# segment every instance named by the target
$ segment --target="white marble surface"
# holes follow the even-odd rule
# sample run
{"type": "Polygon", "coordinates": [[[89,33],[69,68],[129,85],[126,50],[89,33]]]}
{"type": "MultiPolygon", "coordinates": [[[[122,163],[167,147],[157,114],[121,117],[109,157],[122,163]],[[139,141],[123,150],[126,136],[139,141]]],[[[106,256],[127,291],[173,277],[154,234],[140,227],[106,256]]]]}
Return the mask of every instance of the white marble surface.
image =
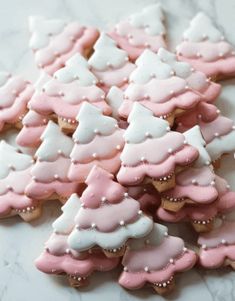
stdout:
{"type": "MultiPolygon", "coordinates": [[[[114,301],[155,300],[164,300],[162,298],[153,294],[151,288],[131,293],[124,290],[115,283],[118,276],[118,271],[92,277],[92,284],[87,288],[79,292],[68,287],[64,278],[45,275],[36,270],[32,261],[37,257],[43,248],[43,244],[51,232],[51,223],[60,213],[59,204],[52,203],[45,206],[43,217],[31,224],[26,224],[16,217],[9,220],[1,221],[0,228],[0,301],[46,301],[53,300],[60,301],[64,300],[69,301],[77,300],[90,301],[110,300],[114,301]]],[[[5,69],[17,73],[21,73],[31,80],[36,80],[38,73],[33,63],[33,57],[27,46],[29,36],[27,30],[27,17],[32,14],[40,14],[50,17],[64,17],[78,20],[82,23],[95,25],[104,30],[121,18],[153,2],[152,0],[36,0],[0,0],[0,69],[5,69]]],[[[198,11],[203,10],[214,18],[229,40],[235,45],[234,23],[235,9],[235,0],[163,0],[163,6],[167,14],[167,24],[171,50],[180,39],[181,34],[190,19],[198,11]]],[[[230,301],[235,300],[235,273],[229,270],[211,271],[204,271],[196,268],[191,271],[177,277],[177,287],[174,293],[169,296],[168,300],[173,300],[230,301]]],[[[223,83],[224,88],[218,104],[222,112],[235,120],[235,79],[223,83]]],[[[235,175],[234,171],[235,163],[231,155],[223,159],[222,168],[219,173],[229,180],[233,189],[235,189],[235,175]]],[[[172,227],[172,233],[180,234],[183,227],[172,227]]],[[[190,231],[186,231],[186,237],[190,238],[190,231]]]]}

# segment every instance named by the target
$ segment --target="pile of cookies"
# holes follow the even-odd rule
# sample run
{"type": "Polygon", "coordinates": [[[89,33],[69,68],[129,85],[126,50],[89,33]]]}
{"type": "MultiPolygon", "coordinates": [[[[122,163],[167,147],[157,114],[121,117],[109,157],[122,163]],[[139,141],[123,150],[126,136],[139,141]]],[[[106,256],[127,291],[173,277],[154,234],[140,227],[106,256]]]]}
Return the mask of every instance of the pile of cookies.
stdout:
{"type": "Polygon", "coordinates": [[[41,73],[35,84],[4,72],[0,72],[0,128],[3,138],[11,128],[17,128],[17,135],[8,140],[2,139],[0,143],[0,217],[5,218],[18,215],[27,222],[40,217],[44,201],[61,200],[63,214],[54,221],[52,234],[45,244],[45,249],[35,261],[36,266],[40,271],[50,274],[65,274],[73,287],[81,287],[89,284],[89,276],[94,272],[107,272],[119,266],[124,266],[118,281],[120,285],[130,290],[149,285],[159,294],[168,293],[174,286],[176,274],[192,268],[196,263],[202,267],[215,269],[225,265],[235,268],[235,192],[231,191],[227,181],[216,174],[223,156],[235,151],[235,125],[233,121],[222,115],[214,104],[222,90],[218,80],[235,77],[235,51],[205,13],[198,13],[192,20],[175,52],[167,51],[166,34],[163,10],[159,4],[154,4],[120,22],[108,32],[100,32],[94,28],[82,26],[76,21],[69,23],[62,20],[49,20],[42,17],[31,17],[28,22],[31,35],[29,44],[34,53],[36,63],[41,73]],[[179,223],[184,222],[191,224],[199,244],[191,250],[181,238],[169,235],[165,222],[179,223]]]}

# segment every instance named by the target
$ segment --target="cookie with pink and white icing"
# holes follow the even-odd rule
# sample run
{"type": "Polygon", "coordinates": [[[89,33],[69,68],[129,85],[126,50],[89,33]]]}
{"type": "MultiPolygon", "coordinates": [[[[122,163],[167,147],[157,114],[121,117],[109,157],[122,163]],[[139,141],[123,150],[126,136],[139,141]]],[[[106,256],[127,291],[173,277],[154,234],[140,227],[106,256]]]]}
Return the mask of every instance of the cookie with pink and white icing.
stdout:
{"type": "Polygon", "coordinates": [[[121,167],[117,175],[117,179],[121,184],[131,186],[140,184],[147,178],[154,182],[166,183],[169,181],[173,181],[176,169],[178,167],[184,168],[193,163],[198,158],[198,150],[187,143],[183,134],[171,131],[168,122],[160,118],[154,117],[153,112],[136,102],[128,118],[129,126],[125,132],[124,136],[125,140],[125,145],[121,155],[121,167]]]}
{"type": "Polygon", "coordinates": [[[235,76],[235,49],[230,43],[225,40],[225,38],[218,28],[216,28],[211,19],[204,13],[200,12],[191,20],[189,28],[184,32],[183,37],[183,41],[178,45],[176,49],[178,58],[183,61],[190,63],[194,68],[203,72],[209,77],[216,79],[226,78],[235,76]]]}
{"type": "MultiPolygon", "coordinates": [[[[105,115],[110,115],[112,111],[109,105],[105,101],[105,94],[97,85],[97,79],[93,73],[89,69],[87,61],[80,54],[76,54],[66,62],[65,66],[54,73],[53,77],[47,76],[47,79],[40,90],[40,87],[34,94],[29,104],[31,109],[42,115],[47,115],[56,114],[59,119],[69,124],[75,128],[76,126],[76,117],[83,102],[86,101],[91,103],[100,108],[105,115]]],[[[42,75],[42,80],[46,76],[42,75]]]]}
{"type": "Polygon", "coordinates": [[[24,147],[35,147],[39,146],[41,142],[40,138],[43,132],[44,131],[49,120],[48,116],[44,116],[32,110],[29,110],[22,120],[22,124],[23,126],[16,138],[16,143],[24,147]]]}
{"type": "Polygon", "coordinates": [[[97,252],[92,254],[87,252],[80,253],[74,250],[69,248],[67,241],[68,236],[75,225],[75,217],[81,205],[79,198],[76,194],[72,194],[71,196],[62,208],[63,213],[60,217],[56,219],[53,225],[54,232],[46,243],[45,245],[45,249],[35,262],[36,267],[42,272],[50,274],[59,274],[64,273],[68,275],[71,284],[77,283],[76,285],[80,286],[87,284],[88,278],[94,271],[108,271],[114,268],[118,263],[118,258],[110,259],[106,258],[102,252],[97,252]],[[75,281],[71,283],[72,279],[75,281]]]}
{"type": "Polygon", "coordinates": [[[197,258],[196,254],[192,251],[186,248],[182,239],[180,238],[168,235],[168,231],[167,227],[155,223],[151,232],[144,238],[136,240],[130,240],[128,243],[127,249],[124,255],[122,262],[124,269],[119,279],[119,284],[128,289],[138,289],[143,287],[144,285],[149,284],[154,288],[157,293],[162,294],[173,288],[175,273],[182,272],[191,269],[196,262],[197,258]]]}
{"type": "Polygon", "coordinates": [[[166,47],[165,38],[166,31],[164,24],[164,17],[161,5],[158,3],[146,7],[140,12],[135,13],[131,15],[125,20],[120,21],[115,27],[109,34],[117,43],[119,47],[123,49],[127,52],[130,59],[134,61],[138,58],[145,49],[149,49],[153,51],[153,52],[157,52],[160,47],[166,47]]]}
{"type": "Polygon", "coordinates": [[[117,120],[111,117],[103,115],[100,109],[86,102],[84,102],[77,117],[78,126],[73,135],[74,145],[70,155],[71,161],[71,165],[68,172],[68,178],[72,181],[85,182],[86,179],[90,171],[94,165],[100,166],[102,168],[115,175],[121,166],[120,155],[124,145],[124,137],[123,139],[124,130],[120,129],[118,126],[117,120]]]}
{"type": "Polygon", "coordinates": [[[0,217],[6,217],[16,215],[20,215],[25,221],[29,221],[39,215],[40,209],[36,200],[25,195],[25,190],[31,178],[30,171],[34,162],[33,158],[30,155],[24,154],[19,151],[14,147],[2,140],[0,143],[0,207],[0,217]]]}
{"type": "Polygon", "coordinates": [[[125,188],[113,180],[113,175],[95,165],[88,176],[86,181],[87,187],[84,191],[81,197],[82,206],[75,217],[75,221],[76,225],[72,232],[68,238],[68,243],[71,248],[80,252],[85,251],[94,247],[101,247],[107,256],[114,257],[122,255],[125,247],[126,241],[130,238],[139,238],[145,236],[151,231],[153,224],[152,219],[144,215],[140,209],[140,204],[128,195],[125,188]]]}
{"type": "Polygon", "coordinates": [[[95,75],[99,81],[99,85],[103,90],[108,91],[112,86],[116,86],[120,88],[125,88],[128,82],[130,73],[135,69],[135,65],[130,62],[126,51],[122,49],[118,48],[115,41],[106,34],[102,32],[94,47],[94,51],[88,61],[92,71],[95,75]]]}
{"type": "Polygon", "coordinates": [[[226,117],[221,115],[219,110],[215,106],[211,105],[213,108],[211,116],[201,110],[197,110],[194,112],[177,120],[178,125],[177,130],[181,132],[192,126],[192,124],[198,124],[200,128],[203,137],[206,143],[206,149],[210,156],[213,162],[220,158],[224,154],[230,153],[235,151],[235,126],[234,121],[226,117]]]}
{"type": "Polygon", "coordinates": [[[33,85],[19,76],[13,76],[7,72],[1,71],[0,74],[0,132],[6,127],[10,127],[14,126],[20,128],[21,126],[21,121],[23,117],[27,110],[27,105],[33,94],[34,90],[33,85]]]}
{"type": "Polygon", "coordinates": [[[216,225],[214,229],[210,232],[201,234],[198,239],[198,244],[200,245],[199,258],[199,264],[206,268],[213,269],[218,268],[222,266],[229,265],[235,270],[235,210],[234,206],[231,210],[231,207],[222,217],[217,219],[216,225]]]}
{"type": "Polygon", "coordinates": [[[187,221],[191,222],[195,229],[196,230],[202,230],[199,232],[207,232],[207,230],[212,230],[215,219],[217,216],[235,207],[235,192],[231,191],[229,186],[226,180],[216,175],[215,180],[215,187],[218,194],[218,198],[213,202],[209,204],[196,206],[192,204],[192,205],[189,204],[181,209],[177,212],[173,212],[168,210],[163,209],[162,207],[157,210],[157,216],[162,220],[168,222],[173,222],[175,223],[181,221],[187,221]]]}
{"type": "Polygon", "coordinates": [[[31,169],[31,180],[26,188],[26,194],[31,197],[38,199],[42,199],[57,198],[61,199],[69,197],[72,193],[77,192],[80,187],[78,183],[69,180],[67,174],[71,163],[69,156],[74,144],[71,138],[62,133],[58,125],[50,121],[49,121],[47,126],[40,138],[42,142],[35,154],[36,161],[35,165],[31,169]]]}
{"type": "Polygon", "coordinates": [[[196,106],[201,101],[213,101],[218,95],[221,89],[220,85],[210,82],[202,72],[195,71],[190,64],[178,61],[176,55],[162,48],[160,48],[157,54],[156,54],[149,50],[145,50],[142,54],[136,61],[137,68],[130,74],[130,83],[124,93],[124,101],[118,112],[122,117],[127,118],[131,110],[134,103],[138,102],[150,109],[156,116],[167,119],[173,123],[174,117],[180,115],[196,106]]]}
{"type": "Polygon", "coordinates": [[[215,186],[215,175],[213,169],[211,165],[211,159],[208,153],[205,148],[206,145],[201,133],[199,126],[194,126],[193,128],[184,133],[185,138],[188,144],[193,146],[199,151],[199,155],[198,159],[194,162],[193,166],[177,174],[175,178],[176,185],[172,189],[167,191],[162,194],[162,204],[163,208],[174,211],[178,211],[184,206],[189,203],[189,204],[193,203],[195,206],[208,204],[213,202],[217,199],[218,195],[217,190],[215,186]]]}
{"type": "Polygon", "coordinates": [[[29,28],[31,35],[29,46],[34,53],[37,66],[41,69],[45,70],[48,74],[52,74],[59,69],[64,66],[65,62],[75,54],[78,53],[86,57],[90,52],[95,42],[99,36],[98,30],[92,27],[81,26],[78,22],[68,22],[64,20],[56,19],[47,19],[41,16],[31,16],[29,19],[29,28]]]}

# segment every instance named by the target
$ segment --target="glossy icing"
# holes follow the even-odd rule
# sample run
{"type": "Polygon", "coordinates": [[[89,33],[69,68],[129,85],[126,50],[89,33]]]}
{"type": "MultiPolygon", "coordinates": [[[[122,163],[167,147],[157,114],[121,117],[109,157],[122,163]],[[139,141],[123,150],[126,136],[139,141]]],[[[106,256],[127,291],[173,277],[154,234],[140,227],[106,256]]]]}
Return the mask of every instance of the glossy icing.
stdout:
{"type": "Polygon", "coordinates": [[[164,17],[160,3],[157,3],[146,7],[140,12],[130,15],[128,19],[119,22],[115,27],[109,34],[112,38],[116,41],[120,48],[124,49],[128,54],[131,60],[135,60],[136,58],[140,56],[144,49],[148,48],[155,52],[157,52],[160,47],[166,47],[164,36],[166,32],[163,22],[164,21],[164,17]]]}
{"type": "Polygon", "coordinates": [[[76,54],[71,58],[70,58],[63,68],[54,73],[54,77],[46,76],[43,73],[40,80],[37,85],[37,89],[30,102],[30,108],[43,115],[47,115],[55,113],[57,116],[65,118],[69,122],[75,123],[77,115],[83,102],[86,101],[91,103],[100,108],[104,114],[111,114],[111,109],[104,100],[105,96],[104,92],[96,85],[96,78],[90,71],[86,60],[80,54],[76,54]]]}
{"type": "Polygon", "coordinates": [[[121,89],[115,86],[112,86],[106,96],[106,100],[109,105],[112,109],[112,116],[116,119],[118,120],[120,116],[119,115],[118,111],[123,101],[123,96],[124,98],[123,92],[121,89]]]}
{"type": "Polygon", "coordinates": [[[34,111],[30,110],[31,111],[28,111],[24,118],[23,117],[22,122],[23,126],[21,130],[18,134],[16,138],[16,143],[24,147],[34,147],[39,145],[40,143],[40,137],[45,129],[48,122],[48,117],[41,115],[34,111]]]}
{"type": "Polygon", "coordinates": [[[222,34],[214,25],[211,20],[208,16],[201,12],[200,12],[191,20],[190,27],[185,31],[183,35],[183,39],[182,43],[177,46],[177,53],[180,60],[186,61],[193,65],[196,69],[202,71],[208,76],[214,76],[218,75],[229,76],[235,74],[235,62],[234,49],[231,44],[227,42],[222,34]],[[203,34],[201,29],[201,28],[203,28],[203,34]]]}
{"type": "Polygon", "coordinates": [[[88,62],[91,67],[91,71],[95,74],[99,81],[101,86],[107,91],[111,86],[124,87],[128,80],[130,73],[135,69],[134,64],[129,62],[128,54],[123,50],[117,47],[116,42],[104,33],[102,33],[94,46],[94,52],[89,59],[88,62]]]}
{"type": "Polygon", "coordinates": [[[63,20],[55,19],[49,19],[39,16],[33,16],[29,18],[29,29],[31,33],[31,38],[29,44],[35,55],[35,61],[39,68],[44,69],[47,73],[52,74],[63,66],[67,60],[75,54],[80,53],[85,56],[93,46],[99,35],[98,31],[94,28],[81,26],[78,22],[73,22],[69,23],[63,20]]]}
{"type": "Polygon", "coordinates": [[[47,126],[40,138],[42,142],[35,154],[37,160],[34,166],[32,167],[31,172],[32,179],[26,189],[26,195],[39,199],[44,199],[50,197],[54,192],[60,197],[67,197],[78,190],[79,186],[77,182],[70,182],[67,176],[68,170],[70,166],[70,161],[69,156],[73,146],[74,145],[72,139],[61,132],[59,126],[53,122],[49,121],[47,126]]]}
{"type": "Polygon", "coordinates": [[[139,203],[125,194],[125,189],[119,184],[113,181],[113,175],[102,169],[96,166],[94,166],[87,178],[86,183],[88,186],[83,193],[81,197],[81,201],[83,205],[78,212],[75,218],[76,226],[68,238],[69,246],[73,249],[80,251],[84,251],[96,245],[97,245],[105,249],[116,249],[122,247],[126,242],[128,238],[137,237],[135,238],[142,237],[151,231],[152,227],[152,220],[139,211],[140,208],[139,203]]]}
{"type": "Polygon", "coordinates": [[[155,223],[152,232],[145,238],[141,240],[142,245],[138,240],[136,244],[131,241],[123,258],[122,262],[124,269],[119,279],[119,283],[126,288],[132,289],[141,288],[146,283],[161,283],[169,280],[177,272],[183,271],[192,268],[196,261],[196,257],[195,253],[185,248],[183,240],[177,237],[169,236],[167,234],[167,229],[159,224],[155,223]]]}
{"type": "Polygon", "coordinates": [[[174,173],[176,165],[180,165],[185,166],[193,162],[198,156],[198,151],[193,147],[185,143],[185,138],[182,134],[178,135],[179,133],[170,131],[168,123],[160,118],[154,117],[152,112],[136,102],[130,115],[130,125],[127,129],[125,135],[125,145],[121,157],[122,164],[117,176],[118,182],[128,185],[133,185],[141,183],[145,177],[157,178],[161,178],[170,174],[174,173]],[[154,151],[158,148],[158,152],[154,151]],[[132,124],[132,119],[134,123],[132,124]]]}
{"type": "Polygon", "coordinates": [[[13,76],[6,72],[1,71],[0,74],[0,132],[3,128],[5,124],[14,124],[20,121],[22,117],[25,113],[27,109],[27,105],[33,93],[33,85],[19,76],[13,76]]]}
{"type": "Polygon", "coordinates": [[[210,82],[202,72],[195,71],[190,64],[178,61],[175,55],[162,48],[160,48],[157,54],[156,54],[149,50],[145,50],[142,54],[136,61],[137,68],[130,74],[130,83],[124,94],[124,101],[119,110],[121,116],[126,118],[129,114],[134,103],[138,102],[142,104],[153,111],[156,116],[160,116],[166,118],[177,109],[187,110],[191,109],[198,104],[201,100],[206,101],[213,101],[220,92],[220,86],[210,82]]]}

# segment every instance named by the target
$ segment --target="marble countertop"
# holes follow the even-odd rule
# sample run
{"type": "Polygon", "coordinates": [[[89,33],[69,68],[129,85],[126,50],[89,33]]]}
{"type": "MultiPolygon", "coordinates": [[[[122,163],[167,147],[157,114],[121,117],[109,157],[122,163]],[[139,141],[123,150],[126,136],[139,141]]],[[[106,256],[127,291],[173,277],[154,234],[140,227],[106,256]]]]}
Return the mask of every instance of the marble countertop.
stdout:
{"type": "MultiPolygon", "coordinates": [[[[115,301],[154,300],[164,300],[164,298],[153,294],[151,289],[145,289],[134,292],[129,292],[121,288],[116,282],[119,271],[102,274],[102,277],[93,276],[89,287],[80,291],[68,287],[65,277],[56,277],[44,275],[35,268],[33,262],[43,249],[43,244],[51,232],[51,223],[60,213],[60,204],[51,202],[45,206],[43,216],[38,220],[30,224],[24,223],[17,217],[2,221],[0,227],[0,301],[43,301],[53,300],[60,301],[64,300],[69,301],[77,300],[88,301],[110,300],[115,301]]],[[[42,15],[50,17],[77,19],[82,23],[97,26],[101,29],[108,28],[117,21],[132,12],[137,11],[146,5],[155,2],[151,0],[120,0],[116,1],[106,0],[10,0],[2,1],[0,3],[0,68],[16,73],[21,73],[27,78],[33,81],[37,78],[38,72],[33,62],[33,56],[28,46],[27,16],[32,15],[42,15]]],[[[234,23],[235,9],[235,0],[163,0],[162,3],[167,16],[168,35],[170,48],[174,49],[189,21],[196,12],[202,10],[212,17],[223,31],[228,40],[235,45],[234,23]]],[[[191,271],[178,276],[176,290],[166,299],[178,301],[193,300],[210,301],[235,300],[235,273],[228,269],[213,271],[204,271],[196,268],[191,271]]],[[[235,79],[223,83],[223,92],[217,103],[223,114],[235,119],[235,79]]],[[[227,156],[223,160],[219,174],[226,177],[235,190],[235,175],[234,170],[235,162],[232,156],[227,156]]],[[[178,226],[172,225],[169,233],[191,237],[190,230],[185,226],[178,226]]]]}

